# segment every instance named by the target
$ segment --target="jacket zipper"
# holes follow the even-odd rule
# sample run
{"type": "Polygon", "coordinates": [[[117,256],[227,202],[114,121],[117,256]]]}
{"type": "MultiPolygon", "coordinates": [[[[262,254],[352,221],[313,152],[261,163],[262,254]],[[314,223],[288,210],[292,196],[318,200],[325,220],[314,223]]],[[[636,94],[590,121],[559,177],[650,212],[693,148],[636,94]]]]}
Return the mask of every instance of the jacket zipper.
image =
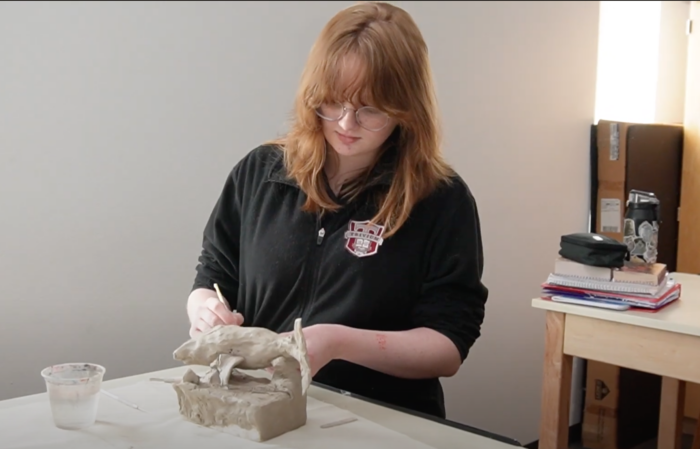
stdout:
{"type": "Polygon", "coordinates": [[[324,236],[325,236],[325,229],[322,225],[322,221],[321,216],[320,214],[317,214],[316,221],[316,236],[317,234],[316,243],[318,247],[322,244],[324,236]]]}
{"type": "Polygon", "coordinates": [[[326,232],[322,224],[320,213],[316,219],[315,234],[316,232],[316,245],[310,252],[312,259],[313,268],[310,274],[311,278],[310,282],[309,295],[303,300],[300,313],[303,323],[307,318],[306,314],[315,300],[316,292],[319,276],[320,263],[322,254],[322,246],[326,232]]]}

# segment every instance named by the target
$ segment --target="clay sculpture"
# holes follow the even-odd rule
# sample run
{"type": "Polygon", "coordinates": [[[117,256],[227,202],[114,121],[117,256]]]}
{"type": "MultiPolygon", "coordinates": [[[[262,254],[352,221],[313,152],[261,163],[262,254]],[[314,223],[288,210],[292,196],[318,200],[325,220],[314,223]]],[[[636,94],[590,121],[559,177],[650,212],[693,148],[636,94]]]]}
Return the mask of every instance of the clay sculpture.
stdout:
{"type": "Polygon", "coordinates": [[[309,362],[300,319],[296,319],[293,334],[283,336],[264,328],[221,325],[187,341],[174,351],[174,359],[189,365],[210,366],[209,370],[201,377],[189,368],[182,378],[174,381],[173,386],[177,394],[180,413],[189,421],[208,427],[225,427],[237,436],[260,442],[273,438],[300,427],[306,423],[306,393],[311,381],[309,362]],[[263,370],[271,367],[273,371],[271,378],[249,375],[238,370],[263,370]]]}

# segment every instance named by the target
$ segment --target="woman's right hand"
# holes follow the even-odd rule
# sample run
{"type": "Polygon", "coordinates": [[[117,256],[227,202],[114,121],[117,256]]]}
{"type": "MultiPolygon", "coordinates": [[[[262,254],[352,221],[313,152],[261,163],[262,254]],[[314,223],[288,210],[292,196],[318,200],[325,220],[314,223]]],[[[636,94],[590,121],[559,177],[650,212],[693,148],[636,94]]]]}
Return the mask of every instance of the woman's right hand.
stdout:
{"type": "Polygon", "coordinates": [[[205,332],[218,325],[241,325],[244,320],[243,314],[231,312],[216,296],[209,296],[200,298],[190,298],[191,302],[190,307],[188,307],[190,321],[191,325],[189,333],[190,337],[194,338],[204,332],[205,332]]]}

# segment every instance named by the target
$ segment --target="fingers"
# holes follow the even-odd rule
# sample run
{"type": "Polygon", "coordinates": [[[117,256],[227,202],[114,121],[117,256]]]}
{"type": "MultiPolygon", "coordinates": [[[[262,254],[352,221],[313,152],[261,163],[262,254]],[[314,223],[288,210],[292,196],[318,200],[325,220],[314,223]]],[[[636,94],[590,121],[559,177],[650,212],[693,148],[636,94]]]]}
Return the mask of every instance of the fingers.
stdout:
{"type": "Polygon", "coordinates": [[[200,318],[191,326],[189,334],[191,338],[195,338],[205,332],[211,329],[211,327],[205,321],[200,318]]]}
{"type": "Polygon", "coordinates": [[[204,306],[210,311],[217,316],[218,320],[220,320],[220,324],[238,324],[238,320],[230,310],[222,303],[217,298],[211,297],[205,301],[204,306]]]}
{"type": "MultiPolygon", "coordinates": [[[[228,324],[223,321],[216,313],[209,309],[201,308],[199,315],[199,321],[201,321],[207,326],[207,330],[212,328],[218,325],[228,324]]],[[[200,330],[205,331],[205,328],[200,330]]]]}
{"type": "Polygon", "coordinates": [[[196,319],[191,326],[189,334],[191,338],[195,337],[210,330],[214,327],[220,325],[242,325],[244,321],[243,315],[239,313],[233,313],[215,297],[210,297],[199,306],[196,312],[196,319]]]}
{"type": "Polygon", "coordinates": [[[243,315],[239,313],[233,313],[226,308],[218,299],[213,297],[207,299],[203,305],[199,310],[198,317],[210,328],[220,325],[242,325],[244,321],[243,315]]]}
{"type": "Polygon", "coordinates": [[[242,314],[238,313],[233,313],[232,315],[233,319],[233,323],[231,324],[237,325],[239,326],[243,324],[244,320],[244,318],[242,314]]]}

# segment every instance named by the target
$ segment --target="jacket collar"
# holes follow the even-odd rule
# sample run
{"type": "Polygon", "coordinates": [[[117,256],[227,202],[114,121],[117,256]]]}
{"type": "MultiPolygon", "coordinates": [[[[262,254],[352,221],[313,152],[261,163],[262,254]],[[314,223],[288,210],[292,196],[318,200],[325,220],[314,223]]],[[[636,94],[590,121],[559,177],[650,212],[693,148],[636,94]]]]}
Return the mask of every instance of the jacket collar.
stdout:
{"type": "MultiPolygon", "coordinates": [[[[394,146],[390,146],[384,153],[378,162],[373,168],[371,172],[367,187],[378,185],[389,186],[393,180],[396,163],[398,162],[398,149],[394,146]]],[[[271,162],[267,177],[267,181],[280,183],[298,188],[298,183],[292,178],[288,176],[284,162],[283,151],[279,151],[277,156],[271,162]]]]}
{"type": "Polygon", "coordinates": [[[288,176],[284,163],[284,156],[282,151],[278,150],[275,158],[271,162],[268,174],[267,180],[272,182],[276,182],[288,185],[295,187],[298,187],[297,181],[288,176]]]}

